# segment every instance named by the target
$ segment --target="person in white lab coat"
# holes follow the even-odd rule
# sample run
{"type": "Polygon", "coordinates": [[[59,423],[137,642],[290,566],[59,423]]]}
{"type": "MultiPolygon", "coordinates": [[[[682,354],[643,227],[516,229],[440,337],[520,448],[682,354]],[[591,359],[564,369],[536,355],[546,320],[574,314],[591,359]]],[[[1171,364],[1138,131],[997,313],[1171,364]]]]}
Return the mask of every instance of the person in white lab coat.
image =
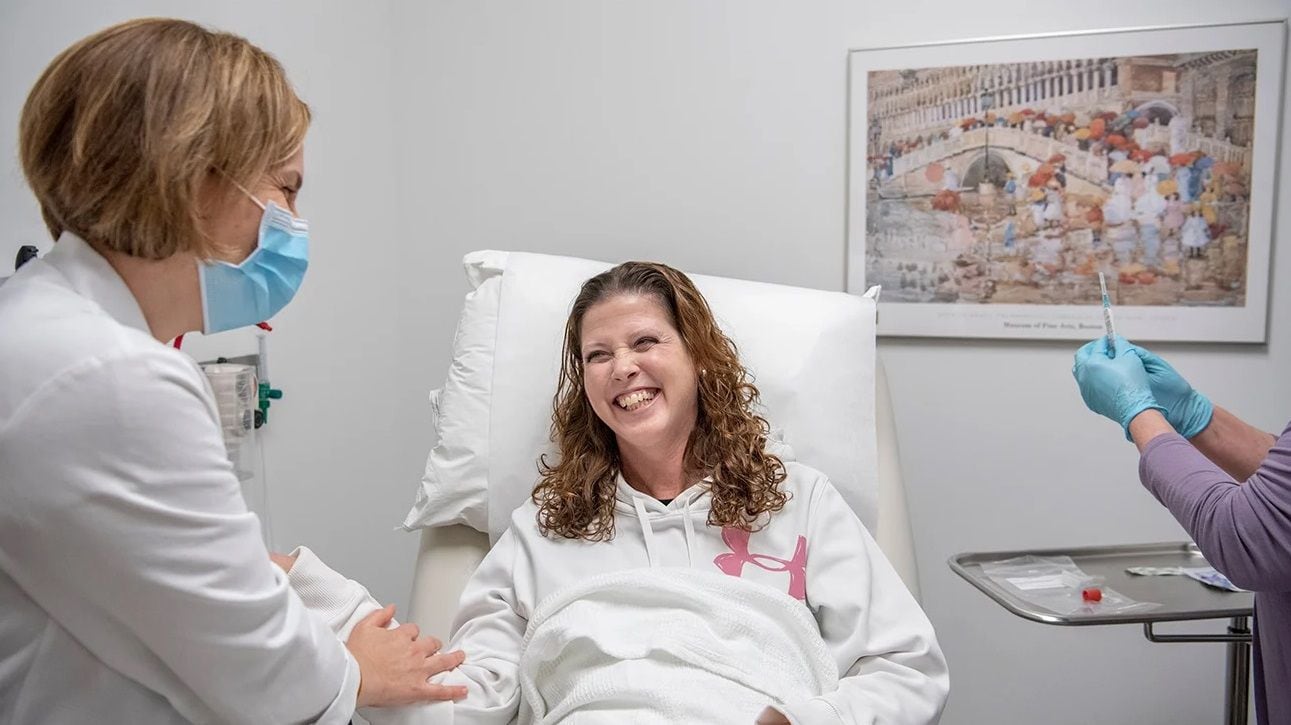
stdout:
{"type": "Polygon", "coordinates": [[[461,696],[459,691],[428,684],[427,677],[460,664],[461,653],[437,653],[441,644],[410,625],[389,626],[393,608],[379,610],[356,627],[345,646],[306,608],[270,558],[227,458],[212,393],[196,364],[164,342],[190,331],[216,332],[266,320],[291,299],[307,267],[308,226],[296,216],[295,201],[303,178],[302,145],[311,117],[274,58],[242,38],[178,20],[148,19],[118,24],[79,41],[55,58],[34,85],[20,116],[21,165],[56,244],[44,258],[27,263],[0,290],[0,723],[347,722],[360,705],[396,705],[461,696]]]}

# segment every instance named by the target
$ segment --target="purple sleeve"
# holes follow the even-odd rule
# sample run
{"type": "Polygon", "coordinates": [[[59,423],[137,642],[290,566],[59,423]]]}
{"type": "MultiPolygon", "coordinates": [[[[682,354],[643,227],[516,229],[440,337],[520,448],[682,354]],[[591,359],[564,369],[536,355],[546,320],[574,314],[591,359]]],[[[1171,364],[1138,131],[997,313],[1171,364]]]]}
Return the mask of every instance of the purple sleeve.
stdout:
{"type": "Polygon", "coordinates": [[[1245,483],[1239,484],[1181,436],[1174,434],[1161,435],[1149,442],[1142,454],[1139,469],[1141,481],[1190,534],[1210,564],[1223,573],[1237,586],[1254,591],[1291,591],[1291,425],[1288,425],[1258,469],[1245,483]]]}

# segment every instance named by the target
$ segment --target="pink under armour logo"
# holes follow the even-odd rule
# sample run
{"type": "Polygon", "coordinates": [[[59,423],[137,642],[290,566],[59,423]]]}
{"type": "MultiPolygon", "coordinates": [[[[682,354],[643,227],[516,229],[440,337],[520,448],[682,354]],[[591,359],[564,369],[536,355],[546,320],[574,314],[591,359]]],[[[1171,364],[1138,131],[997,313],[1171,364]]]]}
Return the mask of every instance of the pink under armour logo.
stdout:
{"type": "Polygon", "coordinates": [[[805,570],[807,555],[807,539],[799,535],[794,553],[791,559],[787,560],[764,554],[753,554],[749,552],[750,532],[732,527],[723,527],[722,538],[732,552],[719,554],[714,560],[714,564],[725,574],[736,577],[742,577],[743,567],[747,564],[752,564],[767,571],[778,572],[782,571],[790,573],[788,593],[793,598],[805,601],[806,593],[806,579],[805,570]]]}

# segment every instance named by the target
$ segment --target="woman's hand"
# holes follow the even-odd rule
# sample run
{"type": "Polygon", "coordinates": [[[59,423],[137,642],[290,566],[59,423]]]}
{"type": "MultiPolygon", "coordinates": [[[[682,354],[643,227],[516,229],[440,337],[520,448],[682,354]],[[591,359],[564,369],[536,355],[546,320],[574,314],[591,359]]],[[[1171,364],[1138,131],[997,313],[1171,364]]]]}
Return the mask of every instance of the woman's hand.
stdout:
{"type": "Polygon", "coordinates": [[[1090,410],[1119,423],[1129,438],[1129,423],[1140,413],[1148,409],[1165,410],[1154,398],[1147,372],[1139,356],[1130,350],[1118,349],[1115,357],[1108,357],[1105,338],[1100,338],[1081,347],[1075,355],[1073,373],[1084,401],[1090,410]]]}
{"type": "Polygon", "coordinates": [[[790,721],[780,712],[773,707],[767,706],[758,717],[755,725],[790,725],[790,721]]]}
{"type": "Polygon", "coordinates": [[[272,562],[280,567],[285,572],[290,572],[296,560],[296,556],[292,555],[286,555],[275,552],[270,552],[270,558],[272,562]]]}
{"type": "MultiPolygon", "coordinates": [[[[1165,409],[1165,417],[1173,428],[1185,438],[1192,439],[1208,426],[1213,418],[1214,408],[1210,400],[1190,385],[1172,366],[1159,356],[1144,348],[1137,346],[1128,346],[1142,361],[1147,374],[1153,396],[1165,409]]],[[[1118,351],[1120,342],[1124,338],[1118,338],[1118,351]]]]}
{"type": "Polygon", "coordinates": [[[427,681],[429,677],[455,668],[464,661],[464,654],[460,651],[438,655],[442,642],[432,637],[420,637],[418,625],[406,623],[392,629],[385,628],[393,618],[395,606],[389,605],[366,617],[355,626],[346,644],[359,664],[361,675],[357,704],[361,707],[370,706],[388,707],[440,700],[457,700],[466,697],[466,687],[436,685],[427,681]]]}

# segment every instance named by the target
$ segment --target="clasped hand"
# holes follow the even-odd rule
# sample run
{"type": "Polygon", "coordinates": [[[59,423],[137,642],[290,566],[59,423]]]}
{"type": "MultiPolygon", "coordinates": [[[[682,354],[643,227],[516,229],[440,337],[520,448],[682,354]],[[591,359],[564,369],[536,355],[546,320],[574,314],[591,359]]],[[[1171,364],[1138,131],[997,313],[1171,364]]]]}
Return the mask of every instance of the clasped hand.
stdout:
{"type": "Polygon", "coordinates": [[[466,687],[437,685],[427,681],[431,676],[456,668],[465,660],[462,651],[439,654],[443,643],[431,636],[422,637],[416,624],[406,623],[387,629],[394,613],[394,605],[389,605],[364,618],[352,631],[346,644],[360,666],[361,680],[358,695],[358,705],[388,707],[440,700],[456,700],[466,697],[466,687]]]}
{"type": "Polygon", "coordinates": [[[1101,337],[1081,347],[1076,353],[1072,371],[1084,401],[1091,410],[1119,423],[1128,436],[1129,422],[1143,410],[1154,409],[1161,411],[1175,430],[1188,439],[1195,436],[1208,426],[1213,415],[1213,406],[1207,397],[1197,391],[1166,361],[1150,351],[1117,335],[1113,357],[1108,354],[1106,338],[1101,337]]]}

